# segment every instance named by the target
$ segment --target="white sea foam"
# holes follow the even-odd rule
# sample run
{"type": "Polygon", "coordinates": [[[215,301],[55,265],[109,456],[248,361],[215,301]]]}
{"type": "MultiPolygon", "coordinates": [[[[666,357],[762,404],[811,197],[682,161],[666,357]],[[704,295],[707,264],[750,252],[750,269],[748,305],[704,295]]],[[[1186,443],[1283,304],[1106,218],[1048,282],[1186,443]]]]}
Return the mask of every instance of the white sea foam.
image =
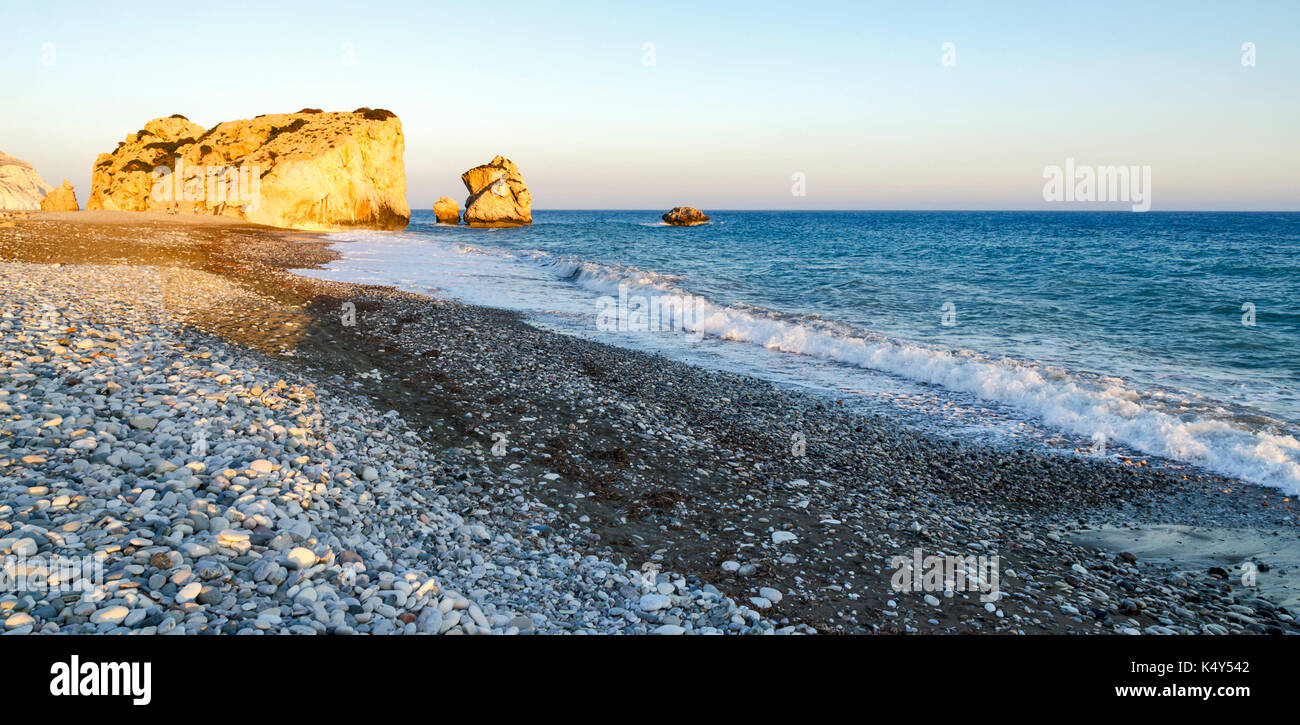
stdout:
{"type": "MultiPolygon", "coordinates": [[[[1141,391],[1120,378],[1082,375],[1029,361],[986,357],[969,350],[949,350],[881,336],[869,331],[809,317],[790,316],[750,306],[728,306],[705,301],[702,315],[673,322],[704,336],[881,372],[963,393],[988,402],[1008,406],[1063,431],[1089,438],[1098,435],[1139,451],[1201,466],[1211,471],[1279,488],[1290,494],[1300,493],[1300,443],[1295,436],[1251,428],[1233,417],[1207,415],[1204,402],[1166,390],[1141,391]]],[[[688,295],[677,278],[652,272],[572,260],[541,252],[519,252],[454,245],[472,275],[523,273],[519,265],[532,268],[524,280],[562,282],[598,295],[617,295],[622,285],[632,294],[688,295]]],[[[342,251],[357,262],[350,270],[346,263],[330,278],[377,282],[385,276],[365,273],[382,254],[372,246],[342,251]]],[[[550,309],[537,303],[548,293],[513,286],[495,299],[476,298],[468,301],[518,309],[550,309]]],[[[410,279],[419,276],[406,253],[393,260],[392,283],[410,286],[410,279]]],[[[451,256],[435,247],[444,243],[423,241],[421,254],[433,253],[440,265],[451,256]]]]}

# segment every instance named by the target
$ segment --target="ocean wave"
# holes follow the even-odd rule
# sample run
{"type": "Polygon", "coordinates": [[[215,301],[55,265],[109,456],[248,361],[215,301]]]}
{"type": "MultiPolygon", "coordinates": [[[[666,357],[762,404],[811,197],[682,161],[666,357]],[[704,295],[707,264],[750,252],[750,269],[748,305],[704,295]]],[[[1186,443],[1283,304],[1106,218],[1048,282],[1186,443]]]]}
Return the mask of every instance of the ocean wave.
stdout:
{"type": "Polygon", "coordinates": [[[1271,420],[1254,415],[1237,416],[1226,406],[1193,394],[1166,389],[1142,390],[1121,378],[1089,374],[1027,360],[986,356],[974,350],[954,350],[891,338],[861,328],[811,315],[792,315],[750,305],[719,303],[689,292],[679,277],[636,268],[608,265],[537,251],[458,245],[459,253],[493,255],[540,266],[556,279],[600,296],[661,294],[692,299],[691,306],[668,308],[673,329],[882,373],[970,395],[980,400],[1011,408],[1058,429],[1087,438],[1101,437],[1140,452],[1200,466],[1214,472],[1278,488],[1289,494],[1300,493],[1300,440],[1285,431],[1285,424],[1249,427],[1246,420],[1271,420]]]}
{"type": "MultiPolygon", "coordinates": [[[[1177,415],[1174,411],[1191,403],[1196,410],[1205,410],[1206,403],[1177,396],[1165,402],[1169,390],[1153,395],[1133,388],[1121,378],[1079,375],[1054,367],[1008,358],[989,359],[971,350],[947,350],[889,338],[811,317],[791,316],[747,305],[722,305],[703,299],[700,314],[675,316],[672,323],[686,330],[729,341],[747,343],[783,353],[798,354],[886,373],[964,393],[1023,411],[1056,428],[1090,438],[1098,434],[1139,451],[1197,465],[1215,472],[1282,489],[1288,493],[1300,493],[1300,440],[1291,435],[1244,429],[1238,420],[1177,415]]],[[[601,295],[617,295],[624,285],[631,294],[668,294],[697,297],[675,285],[676,279],[648,271],[560,259],[541,253],[533,261],[553,268],[558,276],[601,295]]]]}

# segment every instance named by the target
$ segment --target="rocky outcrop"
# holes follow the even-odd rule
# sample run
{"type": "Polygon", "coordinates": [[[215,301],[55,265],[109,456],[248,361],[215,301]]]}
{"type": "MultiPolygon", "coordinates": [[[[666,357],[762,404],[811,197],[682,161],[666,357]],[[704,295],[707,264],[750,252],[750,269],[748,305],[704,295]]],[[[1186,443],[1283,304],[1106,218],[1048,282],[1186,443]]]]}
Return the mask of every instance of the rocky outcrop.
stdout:
{"type": "Polygon", "coordinates": [[[531,195],[516,165],[511,161],[501,156],[496,156],[487,164],[475,167],[463,173],[461,178],[470,194],[465,203],[464,219],[471,227],[505,227],[531,224],[531,195]]]}
{"type": "Polygon", "coordinates": [[[662,215],[661,219],[669,225],[682,226],[688,226],[702,224],[709,221],[710,217],[703,214],[700,210],[693,207],[685,206],[674,207],[674,208],[662,215]]]}
{"type": "Polygon", "coordinates": [[[42,201],[52,188],[39,175],[31,164],[0,151],[0,210],[38,210],[42,201]]]}
{"type": "MultiPolygon", "coordinates": [[[[166,202],[152,198],[155,169],[166,170],[168,175],[175,169],[177,155],[204,134],[204,129],[180,115],[151,120],[139,131],[126,137],[113,152],[99,155],[92,169],[92,186],[86,206],[87,210],[138,211],[176,211],[179,204],[169,197],[166,202]]],[[[186,206],[186,213],[204,213],[202,202],[186,206]]]]}
{"type": "Polygon", "coordinates": [[[452,198],[443,196],[433,206],[433,210],[436,218],[439,223],[448,224],[459,224],[460,218],[460,208],[452,198]]]}
{"type": "Polygon", "coordinates": [[[222,123],[206,130],[181,116],[155,119],[121,143],[114,152],[98,156],[92,174],[92,191],[85,208],[219,215],[280,227],[320,230],[351,228],[403,229],[411,215],[405,199],[404,138],[399,118],[385,110],[363,108],[353,112],[326,113],[313,109],[222,123]]]}
{"type": "Polygon", "coordinates": [[[40,203],[40,209],[44,211],[78,211],[79,207],[73,186],[66,178],[61,186],[50,192],[40,203]]]}

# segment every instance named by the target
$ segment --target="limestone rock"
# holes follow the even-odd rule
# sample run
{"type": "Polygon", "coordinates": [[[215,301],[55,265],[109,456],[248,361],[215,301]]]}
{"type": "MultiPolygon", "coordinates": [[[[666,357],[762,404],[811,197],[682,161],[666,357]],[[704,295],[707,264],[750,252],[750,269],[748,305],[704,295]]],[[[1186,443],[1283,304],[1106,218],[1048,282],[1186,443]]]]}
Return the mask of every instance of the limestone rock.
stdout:
{"type": "Polygon", "coordinates": [[[452,198],[443,196],[434,204],[433,208],[436,218],[439,223],[450,224],[458,224],[460,220],[460,208],[452,198]]]}
{"type": "Polygon", "coordinates": [[[531,224],[531,195],[516,165],[510,160],[498,155],[487,164],[475,167],[463,173],[461,178],[470,194],[465,203],[464,219],[469,226],[483,227],[517,226],[531,224]]]}
{"type": "Polygon", "coordinates": [[[50,192],[40,203],[40,209],[44,211],[78,211],[80,208],[77,201],[74,188],[70,182],[65,179],[61,186],[50,192]]]}
{"type": "Polygon", "coordinates": [[[351,228],[404,229],[411,214],[405,200],[404,138],[399,118],[387,110],[362,108],[352,112],[325,113],[315,109],[226,122],[206,130],[181,116],[155,119],[130,136],[112,153],[99,155],[92,173],[92,190],[86,208],[227,216],[271,226],[319,230],[351,228]]]}
{"type": "Polygon", "coordinates": [[[41,201],[53,189],[39,175],[31,164],[0,151],[0,209],[9,210],[36,210],[40,208],[41,201]]]}
{"type": "Polygon", "coordinates": [[[699,210],[693,207],[685,206],[675,207],[661,216],[662,220],[670,225],[685,226],[702,224],[710,220],[710,217],[705,215],[699,210]]]}
{"type": "MultiPolygon", "coordinates": [[[[126,137],[113,153],[99,154],[92,170],[92,187],[86,206],[86,210],[145,211],[160,211],[175,210],[176,204],[165,205],[151,198],[154,169],[173,169],[177,153],[203,135],[204,129],[181,116],[153,119],[139,131],[126,137]]],[[[200,213],[189,207],[186,213],[200,213]]]]}

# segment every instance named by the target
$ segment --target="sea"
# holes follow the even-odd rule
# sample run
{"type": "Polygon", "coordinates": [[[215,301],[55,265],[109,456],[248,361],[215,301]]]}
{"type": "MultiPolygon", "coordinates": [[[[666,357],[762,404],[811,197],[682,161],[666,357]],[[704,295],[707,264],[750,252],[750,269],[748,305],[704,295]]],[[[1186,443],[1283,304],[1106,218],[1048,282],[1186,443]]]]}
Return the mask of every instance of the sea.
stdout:
{"type": "Polygon", "coordinates": [[[537,211],[532,226],[497,230],[438,225],[430,211],[416,211],[403,232],[349,231],[328,236],[342,257],[325,268],[300,273],[333,280],[391,285],[404,290],[519,312],[539,327],[761,379],[835,400],[863,412],[884,414],[937,435],[1016,447],[1037,446],[1070,455],[1117,457],[1149,456],[1183,467],[1192,467],[1300,494],[1300,213],[881,211],[709,211],[711,222],[695,227],[668,227],[655,210],[537,211]]]}

